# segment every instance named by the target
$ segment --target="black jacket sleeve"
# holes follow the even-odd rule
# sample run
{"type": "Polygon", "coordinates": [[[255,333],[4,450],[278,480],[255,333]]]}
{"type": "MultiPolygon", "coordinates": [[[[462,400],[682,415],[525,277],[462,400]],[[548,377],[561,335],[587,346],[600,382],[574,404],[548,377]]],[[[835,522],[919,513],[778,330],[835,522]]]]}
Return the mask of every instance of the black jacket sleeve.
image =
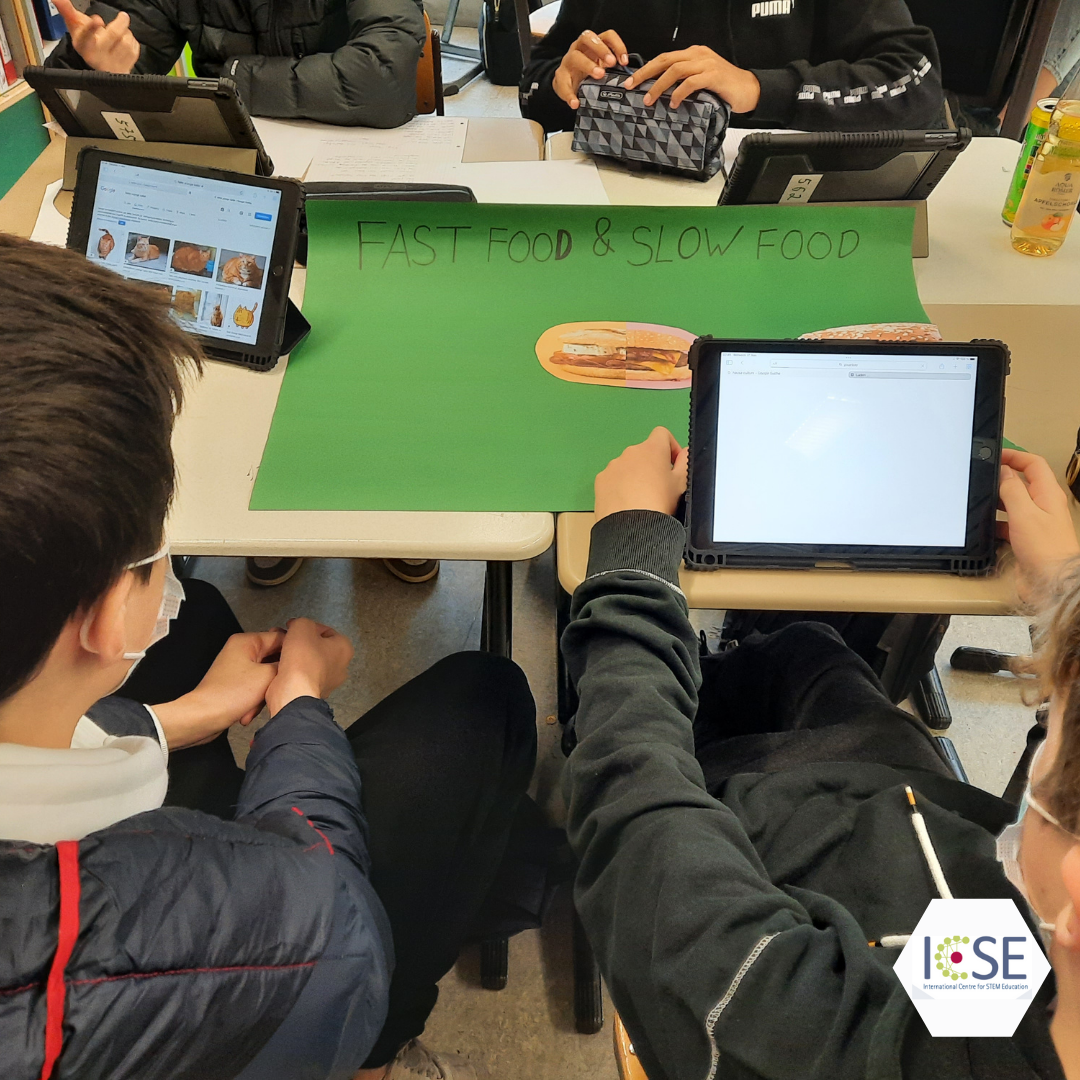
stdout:
{"type": "MultiPolygon", "coordinates": [[[[302,57],[249,55],[227,57],[220,71],[203,71],[204,76],[228,76],[237,83],[241,97],[253,115],[280,118],[309,119],[331,124],[387,128],[400,126],[416,115],[416,70],[425,36],[422,7],[414,0],[348,0],[345,13],[350,28],[347,42],[332,52],[317,52],[302,57]]],[[[166,74],[180,57],[186,41],[176,0],[118,0],[117,8],[95,0],[87,11],[110,22],[121,8],[130,15],[132,32],[141,45],[141,55],[134,72],[166,74]]],[[[48,65],[83,69],[87,67],[66,35],[48,60],[48,65]]]]}
{"type": "Polygon", "coordinates": [[[575,888],[576,905],[615,1003],[651,1080],[701,1080],[715,1076],[782,1077],[892,1075],[910,1005],[892,971],[873,957],[857,921],[841,905],[820,894],[774,886],[734,811],[708,794],[694,751],[692,726],[700,677],[695,638],[677,582],[683,539],[682,525],[665,515],[637,510],[604,518],[593,530],[588,579],[576,591],[562,648],[580,699],[576,722],[579,741],[567,764],[568,835],[580,862],[575,888]]]}
{"type": "Polygon", "coordinates": [[[571,129],[574,125],[575,112],[555,92],[552,86],[553,77],[569,47],[585,29],[592,29],[598,6],[597,0],[563,0],[559,13],[551,30],[533,49],[519,85],[519,105],[522,116],[540,123],[546,132],[571,129]]]}
{"type": "MultiPolygon", "coordinates": [[[[187,39],[179,23],[174,6],[169,0],[123,0],[116,6],[94,0],[86,10],[86,14],[99,16],[109,24],[121,10],[127,12],[131,22],[131,31],[140,45],[140,57],[132,71],[136,74],[166,74],[173,68],[183,51],[187,39]]],[[[74,47],[69,34],[65,35],[47,59],[44,66],[84,70],[89,67],[74,47]]]]}
{"type": "Polygon", "coordinates": [[[221,74],[234,79],[252,115],[280,118],[305,118],[331,124],[391,128],[404,124],[416,115],[416,73],[425,34],[422,9],[415,0],[349,0],[346,11],[350,27],[349,42],[331,53],[317,53],[297,59],[289,57],[245,56],[228,59],[221,74]]]}
{"type": "Polygon", "coordinates": [[[816,63],[801,58],[779,67],[751,67],[762,87],[757,110],[739,118],[740,123],[755,127],[787,127],[809,131],[826,130],[857,131],[930,128],[937,127],[944,102],[936,43],[930,29],[914,25],[904,0],[827,0],[819,8],[817,35],[826,59],[816,63]]]}

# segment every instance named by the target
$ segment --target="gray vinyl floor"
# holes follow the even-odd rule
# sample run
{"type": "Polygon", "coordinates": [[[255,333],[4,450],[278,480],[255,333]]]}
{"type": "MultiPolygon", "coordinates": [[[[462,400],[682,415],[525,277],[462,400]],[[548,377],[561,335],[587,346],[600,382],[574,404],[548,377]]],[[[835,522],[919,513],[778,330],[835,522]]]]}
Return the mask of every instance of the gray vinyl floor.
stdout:
{"type": "MultiPolygon", "coordinates": [[[[245,583],[242,559],[199,559],[195,573],[221,588],[246,629],[263,629],[296,615],[312,616],[350,634],[357,650],[349,680],[331,699],[340,722],[347,724],[381,698],[444,655],[479,645],[483,564],[445,562],[436,581],[419,586],[400,583],[378,561],[310,560],[292,581],[276,589],[258,589],[245,583]]],[[[468,951],[445,980],[425,1037],[432,1047],[466,1054],[486,1080],[616,1080],[608,1004],[605,1031],[595,1036],[578,1035],[573,1025],[568,896],[560,896],[544,929],[519,935],[511,941],[509,986],[497,994],[480,988],[478,955],[468,951]]],[[[1017,681],[1008,675],[989,676],[952,672],[947,658],[958,643],[1022,652],[1029,647],[1027,628],[1022,619],[956,617],[938,657],[954,719],[951,733],[973,783],[1000,794],[1020,753],[1034,711],[1021,703],[1017,681]]],[[[559,783],[562,762],[555,719],[554,559],[550,553],[515,567],[514,657],[527,673],[536,699],[540,755],[532,790],[554,822],[561,822],[563,812],[559,783]]],[[[445,102],[447,115],[518,116],[514,87],[493,87],[481,78],[445,102]]],[[[723,613],[695,612],[696,625],[707,632],[717,626],[723,613]]],[[[460,25],[454,41],[474,45],[476,29],[460,25]]],[[[241,758],[248,739],[238,734],[235,747],[241,758]]],[[[444,77],[453,78],[459,70],[449,64],[444,77]]]]}

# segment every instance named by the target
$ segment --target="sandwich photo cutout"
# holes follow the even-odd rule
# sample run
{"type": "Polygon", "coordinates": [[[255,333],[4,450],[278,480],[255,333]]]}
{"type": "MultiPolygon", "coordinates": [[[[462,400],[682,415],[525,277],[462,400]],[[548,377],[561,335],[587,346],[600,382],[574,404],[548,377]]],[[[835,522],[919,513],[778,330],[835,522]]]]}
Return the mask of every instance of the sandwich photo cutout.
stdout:
{"type": "Polygon", "coordinates": [[[687,354],[696,336],[679,328],[654,324],[598,321],[560,324],[545,331],[536,343],[536,353],[542,367],[552,375],[569,382],[642,389],[688,389],[691,381],[687,354]]]}

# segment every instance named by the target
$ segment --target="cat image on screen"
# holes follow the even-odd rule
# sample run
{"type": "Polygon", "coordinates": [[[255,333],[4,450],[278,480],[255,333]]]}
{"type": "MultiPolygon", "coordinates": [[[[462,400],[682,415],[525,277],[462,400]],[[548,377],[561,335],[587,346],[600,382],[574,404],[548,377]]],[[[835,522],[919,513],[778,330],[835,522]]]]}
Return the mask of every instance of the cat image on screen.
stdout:
{"type": "Polygon", "coordinates": [[[172,260],[172,268],[177,271],[195,274],[201,274],[205,272],[207,264],[213,256],[213,250],[188,244],[181,244],[175,248],[172,260]]]}
{"type": "Polygon", "coordinates": [[[172,306],[178,316],[194,319],[197,315],[198,301],[201,294],[193,291],[177,289],[173,296],[172,306]]]}
{"type": "Polygon", "coordinates": [[[218,328],[222,326],[223,322],[223,312],[219,301],[214,306],[210,319],[211,326],[218,328]]]}
{"type": "Polygon", "coordinates": [[[229,259],[223,264],[220,275],[219,280],[225,283],[256,288],[262,287],[263,272],[254,256],[249,254],[240,254],[229,259]]]}
{"type": "Polygon", "coordinates": [[[258,302],[249,308],[238,305],[234,311],[232,317],[234,322],[238,327],[246,329],[252,326],[254,322],[254,314],[258,307],[258,302]]]}
{"type": "Polygon", "coordinates": [[[97,247],[99,258],[105,260],[115,247],[115,239],[108,230],[104,228],[100,230],[103,235],[99,238],[97,247]]]}
{"type": "Polygon", "coordinates": [[[132,261],[154,261],[160,257],[160,249],[157,245],[149,243],[149,237],[145,236],[139,236],[131,252],[130,257],[132,261]]]}

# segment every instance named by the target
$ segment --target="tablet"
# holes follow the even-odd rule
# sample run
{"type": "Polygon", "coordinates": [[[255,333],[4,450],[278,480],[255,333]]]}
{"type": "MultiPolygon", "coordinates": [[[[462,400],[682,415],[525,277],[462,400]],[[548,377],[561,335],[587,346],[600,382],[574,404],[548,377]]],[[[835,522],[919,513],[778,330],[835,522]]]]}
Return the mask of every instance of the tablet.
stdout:
{"type": "Polygon", "coordinates": [[[271,367],[284,350],[288,297],[302,205],[302,188],[294,182],[87,149],[80,153],[67,245],[128,278],[153,285],[169,295],[175,320],[199,339],[208,356],[261,369],[271,367]]]}
{"type": "Polygon", "coordinates": [[[728,567],[868,568],[986,574],[996,565],[995,523],[1008,351],[1000,342],[895,344],[879,342],[718,340],[704,337],[695,343],[689,356],[692,371],[687,563],[697,569],[728,567]]]}
{"type": "Polygon", "coordinates": [[[160,75],[123,74],[33,66],[24,69],[24,76],[68,135],[101,139],[175,143],[253,149],[258,153],[256,171],[261,175],[273,175],[273,166],[232,79],[191,79],[160,75]]]}
{"type": "Polygon", "coordinates": [[[743,139],[718,205],[753,204],[792,204],[924,200],[971,141],[971,131],[962,129],[926,131],[752,133],[743,139]]]}
{"type": "MultiPolygon", "coordinates": [[[[477,201],[471,189],[467,186],[427,183],[351,182],[315,182],[304,185],[305,205],[312,201],[407,201],[473,203],[477,201]]],[[[308,244],[306,210],[301,222],[301,233],[296,257],[299,265],[307,266],[308,244]]]]}

